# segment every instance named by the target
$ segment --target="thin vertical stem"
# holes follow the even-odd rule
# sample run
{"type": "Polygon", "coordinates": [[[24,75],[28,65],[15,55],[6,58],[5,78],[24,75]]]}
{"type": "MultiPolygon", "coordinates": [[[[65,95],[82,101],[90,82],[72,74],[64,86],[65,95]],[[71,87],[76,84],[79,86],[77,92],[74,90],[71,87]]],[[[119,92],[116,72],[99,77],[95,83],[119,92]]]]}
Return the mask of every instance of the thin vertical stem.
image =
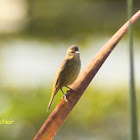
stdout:
{"type": "MultiPolygon", "coordinates": [[[[131,140],[138,140],[138,133],[137,118],[136,100],[135,84],[134,73],[134,57],[133,42],[133,33],[131,21],[130,19],[130,27],[128,31],[129,39],[129,51],[130,67],[130,114],[131,120],[130,118],[131,122],[131,140]]],[[[133,7],[133,0],[127,0],[128,4],[128,17],[129,19],[132,15],[133,7]]]]}

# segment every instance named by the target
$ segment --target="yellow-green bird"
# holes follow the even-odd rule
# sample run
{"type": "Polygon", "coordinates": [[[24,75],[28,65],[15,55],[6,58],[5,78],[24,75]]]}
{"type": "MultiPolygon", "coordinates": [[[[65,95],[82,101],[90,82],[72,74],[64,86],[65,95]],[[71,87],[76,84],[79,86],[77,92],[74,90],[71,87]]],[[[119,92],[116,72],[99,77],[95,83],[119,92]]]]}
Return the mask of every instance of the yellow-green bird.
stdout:
{"type": "Polygon", "coordinates": [[[62,87],[66,87],[68,88],[67,86],[73,83],[76,79],[80,71],[81,65],[80,57],[80,53],[78,47],[74,45],[73,45],[69,47],[66,54],[65,58],[59,68],[56,75],[53,85],[52,94],[48,107],[47,111],[49,110],[53,101],[54,97],[61,88],[61,90],[64,95],[63,89],[62,91],[62,87]]]}

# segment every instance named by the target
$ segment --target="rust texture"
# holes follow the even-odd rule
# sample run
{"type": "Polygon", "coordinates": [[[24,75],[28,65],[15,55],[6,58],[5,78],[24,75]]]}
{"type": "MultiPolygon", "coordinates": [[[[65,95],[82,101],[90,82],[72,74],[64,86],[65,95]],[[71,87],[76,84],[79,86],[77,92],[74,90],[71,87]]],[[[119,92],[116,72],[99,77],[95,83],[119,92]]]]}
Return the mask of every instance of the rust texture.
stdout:
{"type": "MultiPolygon", "coordinates": [[[[66,97],[68,101],[64,100],[66,99],[61,99],[61,100],[47,119],[43,125],[34,138],[34,140],[52,140],[67,117],[73,108],[84,92],[90,83],[93,78],[96,74],[104,62],[115,47],[117,44],[127,31],[129,27],[130,23],[128,20],[111,38],[102,48],[96,55],[93,59],[79,76],[73,84],[72,84],[70,92],[69,90],[66,97]]],[[[133,24],[140,16],[140,10],[131,18],[131,24],[133,24]]]]}

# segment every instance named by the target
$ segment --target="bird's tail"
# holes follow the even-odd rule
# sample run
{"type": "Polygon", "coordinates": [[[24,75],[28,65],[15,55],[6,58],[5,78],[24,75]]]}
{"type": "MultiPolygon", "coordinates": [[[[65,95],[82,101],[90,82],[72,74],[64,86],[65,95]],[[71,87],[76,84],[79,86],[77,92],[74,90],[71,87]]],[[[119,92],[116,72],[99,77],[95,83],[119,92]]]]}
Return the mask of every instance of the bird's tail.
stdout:
{"type": "Polygon", "coordinates": [[[49,103],[47,110],[48,111],[49,111],[51,106],[54,99],[54,96],[56,95],[52,95],[52,96],[49,103]]]}

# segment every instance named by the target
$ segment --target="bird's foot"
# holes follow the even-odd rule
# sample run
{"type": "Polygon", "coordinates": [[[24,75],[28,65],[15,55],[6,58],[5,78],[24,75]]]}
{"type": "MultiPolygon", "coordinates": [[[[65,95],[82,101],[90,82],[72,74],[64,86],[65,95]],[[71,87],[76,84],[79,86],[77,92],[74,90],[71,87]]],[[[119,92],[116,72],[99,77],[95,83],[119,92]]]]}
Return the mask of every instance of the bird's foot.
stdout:
{"type": "Polygon", "coordinates": [[[64,93],[63,99],[67,102],[68,101],[67,96],[69,94],[68,91],[65,95],[64,93]]]}
{"type": "Polygon", "coordinates": [[[67,103],[68,100],[66,94],[65,96],[64,94],[63,98],[67,103]]]}

